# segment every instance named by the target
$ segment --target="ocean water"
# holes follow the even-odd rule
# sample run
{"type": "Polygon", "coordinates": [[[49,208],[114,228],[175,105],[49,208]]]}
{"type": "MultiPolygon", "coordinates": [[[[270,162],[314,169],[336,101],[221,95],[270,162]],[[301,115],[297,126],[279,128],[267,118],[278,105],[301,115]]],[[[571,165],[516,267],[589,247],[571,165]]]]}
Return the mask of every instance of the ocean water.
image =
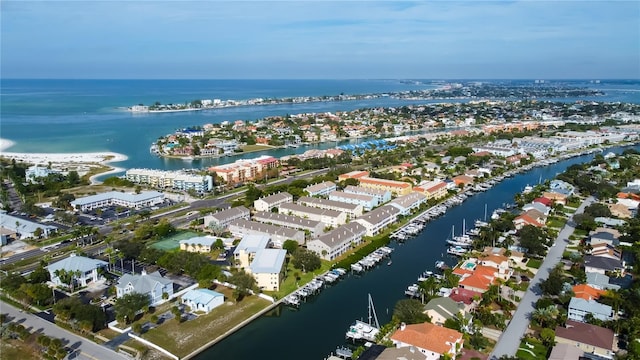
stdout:
{"type": "MultiPolygon", "coordinates": [[[[24,152],[86,152],[111,151],[127,155],[130,159],[114,165],[126,168],[139,167],[166,169],[196,168],[234,161],[239,157],[193,161],[159,158],[148,153],[150,144],[160,137],[187,126],[238,120],[255,120],[268,116],[309,112],[346,111],[359,108],[429,103],[444,101],[411,101],[386,98],[350,101],[239,107],[193,112],[155,114],[132,114],[124,108],[141,103],[150,104],[156,101],[163,103],[178,103],[201,99],[229,99],[272,98],[350,94],[362,94],[435,88],[431,81],[408,82],[396,80],[25,80],[3,79],[0,85],[0,137],[14,141],[15,145],[5,151],[24,152]]],[[[593,84],[583,82],[568,82],[578,86],[604,89],[606,96],[580,99],[584,100],[629,102],[640,103],[640,81],[615,81],[593,84]]],[[[307,150],[301,147],[297,149],[281,149],[268,152],[277,157],[307,150]]],[[[332,147],[336,144],[322,144],[322,148],[332,147]]],[[[255,153],[240,157],[254,157],[255,153]]],[[[579,100],[568,98],[561,101],[579,100]]]]}

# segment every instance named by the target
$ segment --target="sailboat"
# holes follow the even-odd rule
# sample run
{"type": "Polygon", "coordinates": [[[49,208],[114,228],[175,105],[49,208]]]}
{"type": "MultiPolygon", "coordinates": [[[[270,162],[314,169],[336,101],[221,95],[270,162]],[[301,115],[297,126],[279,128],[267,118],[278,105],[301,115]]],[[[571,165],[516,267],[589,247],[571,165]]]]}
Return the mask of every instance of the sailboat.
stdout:
{"type": "Polygon", "coordinates": [[[465,219],[463,219],[463,230],[461,235],[457,236],[454,235],[454,226],[452,226],[452,230],[451,239],[446,241],[448,244],[453,245],[457,247],[470,247],[472,244],[472,240],[470,236],[466,234],[465,233],[465,219]]]}
{"type": "Polygon", "coordinates": [[[368,293],[368,322],[357,320],[351,325],[346,333],[346,338],[350,338],[354,341],[359,340],[374,342],[379,331],[380,327],[377,316],[372,299],[371,295],[368,293]]]}

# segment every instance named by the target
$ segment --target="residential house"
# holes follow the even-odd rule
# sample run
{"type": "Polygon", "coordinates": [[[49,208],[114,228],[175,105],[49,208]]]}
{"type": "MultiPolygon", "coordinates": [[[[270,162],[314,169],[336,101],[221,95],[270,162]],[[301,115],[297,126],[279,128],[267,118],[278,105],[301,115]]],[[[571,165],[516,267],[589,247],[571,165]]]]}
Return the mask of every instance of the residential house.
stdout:
{"type": "Polygon", "coordinates": [[[474,183],[474,179],[472,177],[465,175],[461,175],[457,176],[452,178],[452,179],[456,186],[459,187],[461,186],[464,187],[471,185],[474,183]]]}
{"type": "Polygon", "coordinates": [[[372,196],[376,198],[377,202],[376,206],[380,204],[383,204],[391,200],[391,195],[392,195],[390,191],[386,190],[375,189],[349,185],[344,190],[344,192],[349,193],[361,195],[372,196]]]}
{"type": "Polygon", "coordinates": [[[31,221],[21,217],[18,217],[6,214],[6,213],[3,209],[0,213],[0,229],[5,229],[16,234],[16,239],[38,238],[37,233],[40,232],[42,237],[47,237],[55,233],[57,229],[55,226],[46,225],[31,221]]]}
{"type": "Polygon", "coordinates": [[[464,303],[460,303],[455,301],[449,297],[437,297],[430,300],[424,307],[424,312],[431,318],[431,322],[440,326],[444,326],[445,321],[448,319],[454,319],[459,314],[466,317],[464,303]]]}
{"type": "Polygon", "coordinates": [[[399,329],[391,334],[390,339],[394,345],[398,348],[412,347],[425,356],[425,360],[439,360],[444,354],[454,358],[460,351],[464,342],[463,336],[460,332],[426,322],[419,324],[413,324],[407,325],[402,323],[399,329]]]}
{"type": "Polygon", "coordinates": [[[572,290],[576,298],[584,299],[588,301],[591,300],[595,300],[606,293],[606,291],[593,287],[587,284],[579,284],[573,286],[572,290]]]}
{"type": "Polygon", "coordinates": [[[480,265],[492,268],[496,270],[495,276],[503,279],[504,280],[508,280],[513,274],[513,269],[511,268],[509,258],[503,255],[499,254],[485,254],[478,258],[478,261],[480,265]]]}
{"type": "Polygon", "coordinates": [[[193,289],[190,290],[182,296],[182,303],[190,308],[192,312],[201,312],[208,313],[215,308],[223,304],[224,302],[224,295],[215,291],[207,289],[193,289]]]}
{"type": "Polygon", "coordinates": [[[543,192],[542,197],[543,197],[550,200],[554,203],[557,204],[566,205],[566,202],[568,197],[567,195],[551,191],[547,191],[543,192]]]}
{"type": "Polygon", "coordinates": [[[589,236],[589,243],[593,246],[597,244],[606,244],[614,246],[619,246],[619,236],[620,236],[619,232],[613,229],[605,229],[599,228],[600,231],[592,232],[589,236]]]}
{"type": "Polygon", "coordinates": [[[381,232],[385,228],[391,224],[395,223],[400,212],[396,207],[389,205],[384,205],[373,210],[357,218],[353,221],[357,222],[364,226],[367,230],[366,236],[374,236],[381,232]]]}
{"type": "Polygon", "coordinates": [[[513,221],[515,227],[518,231],[527,225],[531,225],[537,227],[545,227],[545,221],[537,216],[534,212],[536,210],[531,210],[531,211],[523,213],[516,217],[513,221]],[[531,215],[535,216],[537,217],[532,217],[531,215]]]}
{"type": "Polygon", "coordinates": [[[624,204],[616,203],[614,204],[609,204],[607,205],[610,211],[611,211],[611,215],[615,217],[624,219],[631,218],[633,215],[632,211],[626,206],[624,204]]]}
{"type": "Polygon", "coordinates": [[[363,214],[363,206],[356,204],[330,200],[320,198],[316,198],[305,196],[302,197],[300,197],[297,203],[300,205],[322,209],[333,210],[342,212],[346,213],[348,217],[352,219],[363,214]]]}
{"type": "Polygon", "coordinates": [[[468,307],[473,304],[475,298],[480,298],[482,295],[482,293],[467,289],[458,287],[453,289],[452,289],[451,293],[448,297],[457,303],[464,303],[468,307]]]}
{"type": "Polygon", "coordinates": [[[305,233],[302,231],[294,229],[247,220],[239,219],[232,222],[229,226],[229,230],[235,237],[243,237],[247,235],[261,235],[269,237],[275,247],[281,247],[284,242],[288,240],[294,240],[302,245],[305,241],[305,233]]]}
{"type": "Polygon", "coordinates": [[[332,260],[349,251],[353,246],[357,246],[362,242],[362,238],[366,235],[366,228],[356,221],[342,225],[326,234],[317,238],[307,242],[307,249],[314,252],[323,259],[328,260],[332,260]]]}
{"type": "Polygon", "coordinates": [[[562,194],[568,196],[570,196],[574,194],[575,188],[574,186],[564,181],[555,179],[550,182],[550,184],[549,188],[551,192],[554,192],[562,194]]]}
{"type": "Polygon", "coordinates": [[[543,215],[539,217],[545,217],[549,215],[551,208],[543,204],[544,203],[534,201],[534,202],[527,204],[522,207],[523,212],[527,212],[531,210],[535,210],[539,212],[539,213],[543,215]]]}
{"type": "Polygon", "coordinates": [[[365,211],[369,211],[378,205],[378,200],[375,196],[358,194],[348,192],[338,191],[334,191],[329,194],[329,200],[357,205],[361,205],[365,211]]]}
{"type": "Polygon", "coordinates": [[[74,272],[73,278],[73,282],[82,286],[87,286],[88,283],[95,282],[104,278],[98,270],[108,267],[108,263],[104,261],[76,255],[74,252],[69,257],[56,262],[45,267],[49,272],[51,280],[56,286],[65,285],[70,285],[62,282],[59,276],[59,271],[74,272]]]}
{"type": "Polygon", "coordinates": [[[347,221],[347,213],[330,209],[324,209],[291,203],[284,203],[279,206],[279,213],[295,216],[321,222],[327,226],[332,227],[336,227],[346,223],[347,221]]]}
{"type": "Polygon", "coordinates": [[[308,231],[311,238],[318,237],[324,233],[324,228],[326,225],[322,222],[294,216],[279,213],[259,211],[255,213],[252,219],[255,221],[267,224],[271,224],[288,228],[300,230],[304,231],[308,231]]]}
{"type": "Polygon", "coordinates": [[[148,295],[150,300],[150,305],[156,304],[162,301],[163,297],[170,298],[173,294],[173,283],[171,280],[164,278],[158,271],[151,273],[147,273],[144,269],[140,275],[128,274],[124,274],[118,281],[116,285],[116,295],[118,299],[126,295],[132,293],[136,293],[148,295]]]}
{"type": "Polygon", "coordinates": [[[253,275],[256,281],[256,285],[262,290],[269,291],[279,291],[279,287],[284,277],[285,267],[285,259],[287,251],[283,249],[274,249],[264,248],[257,251],[254,256],[248,269],[248,272],[253,275]]]}
{"type": "Polygon", "coordinates": [[[565,326],[558,326],[555,330],[555,341],[559,344],[564,344],[575,345],[586,353],[594,354],[608,358],[612,358],[614,354],[613,349],[615,337],[612,330],[590,324],[567,320],[565,326]]]}
{"type": "Polygon", "coordinates": [[[248,220],[250,217],[250,210],[243,206],[239,206],[224,210],[208,215],[204,216],[204,224],[206,227],[217,226],[221,227],[226,228],[234,221],[239,219],[243,219],[248,220]]]}
{"type": "Polygon", "coordinates": [[[604,257],[590,255],[586,255],[584,260],[585,272],[594,272],[602,274],[613,273],[623,276],[625,272],[625,262],[621,260],[604,257]]]}
{"type": "Polygon", "coordinates": [[[584,351],[577,347],[576,345],[564,343],[557,343],[553,348],[547,360],[579,360],[584,359],[583,354],[584,356],[584,351]]]}
{"type": "Polygon", "coordinates": [[[406,195],[401,196],[391,201],[388,205],[396,207],[400,212],[400,214],[405,216],[410,214],[419,208],[422,204],[426,203],[427,199],[423,194],[417,192],[413,192],[406,195]]]}
{"type": "Polygon", "coordinates": [[[568,307],[568,319],[576,321],[585,322],[589,314],[595,319],[606,321],[613,320],[613,311],[611,306],[599,303],[594,300],[586,300],[582,298],[572,297],[568,307]]]}
{"type": "Polygon", "coordinates": [[[293,203],[293,196],[286,192],[282,192],[274,194],[258,199],[254,201],[254,208],[258,211],[263,211],[268,212],[284,203],[293,203]]]}
{"type": "Polygon", "coordinates": [[[311,197],[319,196],[323,197],[327,196],[332,192],[337,190],[336,184],[330,181],[326,181],[324,182],[307,186],[304,191],[311,197]]]}
{"type": "Polygon", "coordinates": [[[597,243],[599,244],[591,245],[590,251],[589,249],[589,254],[595,256],[603,257],[612,259],[621,260],[622,258],[622,254],[620,250],[613,246],[609,244],[605,243],[597,243]]]}
{"type": "Polygon", "coordinates": [[[586,272],[586,283],[590,286],[596,289],[603,290],[611,289],[612,290],[618,290],[621,288],[619,285],[611,283],[609,276],[600,273],[594,272],[586,272]]]}

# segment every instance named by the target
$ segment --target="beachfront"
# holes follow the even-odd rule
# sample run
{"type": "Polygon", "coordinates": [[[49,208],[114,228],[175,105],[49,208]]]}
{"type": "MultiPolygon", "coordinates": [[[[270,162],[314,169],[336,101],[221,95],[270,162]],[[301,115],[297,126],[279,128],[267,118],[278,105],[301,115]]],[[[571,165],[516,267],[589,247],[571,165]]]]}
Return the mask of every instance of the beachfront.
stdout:
{"type": "MultiPolygon", "coordinates": [[[[0,157],[11,159],[21,162],[29,163],[37,165],[49,165],[50,162],[53,165],[85,164],[88,165],[93,164],[106,165],[110,163],[121,162],[127,160],[127,156],[119,153],[111,152],[72,153],[26,153],[10,152],[4,151],[16,144],[12,141],[7,139],[0,139],[0,157]]],[[[100,183],[94,179],[100,175],[123,172],[126,169],[110,166],[111,170],[92,176],[90,180],[92,184],[100,183]]]]}

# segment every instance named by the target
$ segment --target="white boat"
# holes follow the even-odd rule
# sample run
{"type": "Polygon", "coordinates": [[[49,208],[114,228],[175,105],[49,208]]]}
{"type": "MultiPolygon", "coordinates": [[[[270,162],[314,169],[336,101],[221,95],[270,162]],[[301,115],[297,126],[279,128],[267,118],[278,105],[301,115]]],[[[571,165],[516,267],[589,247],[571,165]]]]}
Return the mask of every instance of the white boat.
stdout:
{"type": "Polygon", "coordinates": [[[411,284],[413,285],[409,285],[405,291],[405,295],[407,295],[411,297],[418,297],[419,295],[419,286],[416,284],[411,284]]]}
{"type": "Polygon", "coordinates": [[[349,338],[355,341],[360,340],[374,342],[376,341],[376,337],[379,332],[380,325],[379,324],[371,296],[372,295],[368,294],[368,322],[357,320],[351,325],[346,333],[346,338],[349,338]]]}
{"type": "Polygon", "coordinates": [[[358,263],[353,263],[355,264],[351,264],[351,268],[353,271],[360,272],[364,270],[363,266],[358,263]]]}
{"type": "Polygon", "coordinates": [[[456,247],[450,247],[447,249],[447,253],[452,255],[461,256],[465,254],[468,250],[463,248],[459,246],[454,246],[456,247]]]}

